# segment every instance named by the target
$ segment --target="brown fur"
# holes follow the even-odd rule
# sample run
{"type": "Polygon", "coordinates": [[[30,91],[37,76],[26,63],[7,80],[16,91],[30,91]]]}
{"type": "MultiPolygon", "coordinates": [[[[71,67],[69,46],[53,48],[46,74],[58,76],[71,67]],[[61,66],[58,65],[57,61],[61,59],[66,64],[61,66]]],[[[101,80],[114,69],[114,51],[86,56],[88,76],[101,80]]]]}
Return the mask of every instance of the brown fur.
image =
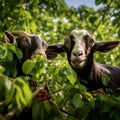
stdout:
{"type": "Polygon", "coordinates": [[[85,85],[88,89],[88,91],[96,90],[100,88],[102,88],[106,90],[106,88],[112,90],[111,94],[116,95],[116,96],[120,95],[120,89],[119,91],[120,83],[120,67],[107,65],[98,63],[94,60],[94,54],[96,51],[103,52],[108,52],[117,46],[120,42],[119,41],[99,42],[98,42],[92,39],[90,35],[88,35],[82,38],[86,40],[84,44],[85,44],[86,48],[84,48],[85,50],[86,56],[85,65],[81,68],[76,68],[71,65],[71,57],[70,59],[71,53],[73,48],[75,43],[74,44],[73,38],[74,40],[74,36],[71,35],[66,38],[64,43],[48,46],[48,51],[52,53],[56,54],[56,56],[53,57],[55,57],[57,56],[57,54],[62,52],[66,52],[67,54],[68,61],[72,68],[76,73],[81,83],[81,84],[85,85]],[[108,79],[109,81],[107,85],[103,84],[103,80],[104,76],[108,76],[108,79]],[[81,81],[83,78],[84,80],[85,81],[81,81]]]}

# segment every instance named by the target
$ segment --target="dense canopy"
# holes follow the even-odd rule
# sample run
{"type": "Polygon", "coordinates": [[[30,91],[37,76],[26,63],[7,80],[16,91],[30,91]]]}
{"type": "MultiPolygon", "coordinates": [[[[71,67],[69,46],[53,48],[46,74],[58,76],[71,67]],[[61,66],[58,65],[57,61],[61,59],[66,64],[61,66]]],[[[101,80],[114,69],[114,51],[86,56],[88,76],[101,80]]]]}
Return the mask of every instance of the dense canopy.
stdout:
{"type": "MultiPolygon", "coordinates": [[[[71,120],[111,120],[111,119],[118,120],[120,119],[120,97],[111,96],[106,94],[102,94],[101,90],[96,91],[93,95],[89,91],[88,93],[86,88],[77,81],[76,75],[70,67],[67,61],[66,54],[62,53],[52,60],[46,60],[40,56],[36,56],[36,58],[27,60],[22,66],[23,72],[27,75],[23,76],[17,76],[16,66],[16,62],[13,54],[16,54],[19,60],[23,59],[22,58],[22,52],[18,49],[16,44],[4,43],[4,39],[3,34],[6,31],[11,31],[20,30],[25,31],[31,34],[37,34],[41,36],[49,45],[64,42],[65,37],[68,36],[73,29],[86,29],[94,36],[97,41],[105,41],[120,40],[120,0],[94,0],[96,6],[102,4],[102,6],[96,10],[94,8],[84,5],[82,5],[76,8],[68,6],[64,0],[0,0],[0,40],[1,38],[0,47],[0,120],[9,120],[14,116],[9,116],[10,111],[17,114],[27,106],[31,106],[32,110],[32,115],[35,120],[62,120],[60,119],[71,120]],[[39,88],[44,90],[43,87],[47,87],[47,91],[48,92],[44,93],[51,96],[46,100],[41,101],[36,93],[39,88]],[[30,81],[37,83],[38,87],[29,87],[30,81]]],[[[95,59],[101,63],[113,65],[120,65],[120,53],[119,51],[120,47],[118,47],[111,52],[106,54],[101,54],[99,53],[95,55],[95,59]]],[[[107,84],[107,76],[103,77],[104,84],[107,84]]]]}

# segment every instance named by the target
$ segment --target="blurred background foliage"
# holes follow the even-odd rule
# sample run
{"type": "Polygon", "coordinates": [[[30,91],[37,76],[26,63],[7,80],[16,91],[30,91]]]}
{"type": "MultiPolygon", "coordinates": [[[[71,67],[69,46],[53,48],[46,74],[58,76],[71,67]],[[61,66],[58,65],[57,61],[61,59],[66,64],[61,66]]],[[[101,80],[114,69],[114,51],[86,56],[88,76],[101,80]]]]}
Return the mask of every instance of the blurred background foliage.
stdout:
{"type": "MultiPolygon", "coordinates": [[[[77,7],[79,8],[69,7],[64,0],[28,0],[4,0],[0,0],[0,28],[1,26],[0,33],[1,38],[3,36],[2,35],[5,30],[12,31],[18,29],[24,30],[30,33],[42,34],[41,35],[43,39],[44,39],[50,44],[61,42],[63,42],[65,37],[66,36],[74,29],[86,29],[95,36],[96,40],[118,40],[120,37],[120,17],[120,11],[119,7],[120,5],[119,0],[95,0],[95,2],[96,6],[100,4],[104,6],[96,10],[94,10],[94,8],[84,5],[77,7]]],[[[98,60],[103,61],[114,64],[116,63],[119,64],[118,55],[118,49],[113,53],[114,57],[110,54],[111,55],[106,55],[107,57],[103,56],[101,60],[98,54],[97,58],[98,60]]]]}
{"type": "MultiPolygon", "coordinates": [[[[25,31],[29,33],[40,34],[42,38],[49,44],[53,44],[63,42],[65,37],[70,34],[71,30],[76,29],[85,29],[89,31],[94,36],[97,41],[114,40],[120,40],[120,0],[94,0],[96,6],[102,4],[102,7],[96,10],[94,8],[84,5],[80,6],[76,8],[68,6],[64,0],[0,0],[0,35],[2,41],[3,39],[3,32],[7,30],[8,31],[21,30],[25,31]]],[[[104,95],[102,96],[98,94],[96,103],[90,93],[86,92],[85,93],[82,91],[86,91],[86,88],[80,84],[74,85],[76,78],[76,76],[69,66],[67,62],[66,55],[63,53],[55,59],[51,61],[48,61],[47,65],[49,68],[42,69],[44,62],[42,68],[40,65],[41,72],[38,68],[34,68],[32,72],[33,78],[40,79],[39,83],[43,83],[44,80],[50,77],[53,78],[49,85],[50,91],[52,94],[52,98],[54,101],[54,106],[52,109],[50,104],[46,101],[44,103],[34,102],[35,106],[33,107],[33,111],[39,111],[37,112],[33,112],[34,119],[38,120],[38,118],[42,120],[57,120],[61,120],[61,117],[58,117],[59,109],[64,113],[62,118],[71,120],[75,120],[77,119],[81,120],[86,119],[90,117],[91,120],[99,120],[103,119],[108,120],[113,119],[117,120],[120,119],[119,114],[116,112],[120,111],[120,107],[117,106],[120,101],[120,99],[116,99],[113,97],[109,98],[108,96],[104,95]],[[57,93],[56,91],[59,89],[63,89],[65,86],[65,90],[57,93]],[[93,116],[92,111],[94,111],[97,117],[98,114],[99,119],[93,116]],[[98,108],[97,110],[90,110],[94,108],[98,108]],[[112,109],[116,106],[118,109],[112,109]],[[36,71],[40,72],[40,74],[37,74],[36,71]],[[105,116],[106,112],[108,115],[107,117],[105,116]],[[112,111],[110,116],[109,112],[112,111]],[[62,108],[58,108],[59,105],[62,108]],[[50,111],[54,111],[55,115],[54,113],[50,111]],[[56,115],[57,117],[52,117],[56,115]],[[104,109],[102,108],[104,105],[104,109]]],[[[120,47],[118,47],[111,52],[106,54],[96,53],[95,56],[96,60],[102,63],[110,64],[115,65],[120,65],[120,53],[119,51],[120,47]]],[[[21,102],[24,98],[21,94],[21,101],[16,100],[18,105],[22,104],[22,106],[26,106],[27,102],[21,102]]],[[[13,95],[10,96],[7,94],[15,89],[19,90],[18,86],[5,94],[7,95],[10,102],[13,95]]],[[[24,82],[22,82],[21,78],[17,78],[25,87],[26,85],[24,82]]],[[[27,94],[24,87],[23,93],[27,94]]],[[[14,69],[13,75],[14,77],[16,73],[14,69]]],[[[28,90],[30,97],[32,93],[28,90]]],[[[3,80],[3,76],[1,76],[1,81],[3,80]]],[[[29,61],[26,66],[30,65],[29,61]]],[[[1,91],[5,88],[4,87],[0,89],[1,91]]],[[[17,86],[16,82],[13,86],[17,86]]],[[[26,98],[28,102],[30,98],[26,98]]],[[[7,81],[10,79],[6,77],[7,81]]],[[[3,100],[2,96],[0,100],[3,100]]],[[[3,43],[0,47],[2,48],[3,43]]],[[[6,81],[3,85],[5,86],[6,81]]],[[[25,88],[29,89],[28,86],[25,88]]],[[[1,59],[2,62],[5,61],[1,59]]]]}

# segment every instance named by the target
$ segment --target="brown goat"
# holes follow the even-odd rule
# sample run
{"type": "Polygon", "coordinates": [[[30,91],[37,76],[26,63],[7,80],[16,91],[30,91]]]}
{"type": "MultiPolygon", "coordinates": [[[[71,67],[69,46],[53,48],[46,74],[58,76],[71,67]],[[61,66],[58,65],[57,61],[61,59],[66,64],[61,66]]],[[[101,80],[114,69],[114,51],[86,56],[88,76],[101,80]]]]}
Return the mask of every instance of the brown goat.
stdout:
{"type": "MultiPolygon", "coordinates": [[[[4,38],[5,42],[13,43],[17,43],[18,48],[20,48],[22,50],[23,56],[22,60],[17,62],[17,72],[18,72],[17,76],[22,75],[23,75],[22,69],[22,65],[27,59],[32,58],[39,54],[44,56],[46,58],[51,59],[55,54],[48,55],[48,58],[46,55],[46,53],[45,53],[48,47],[47,43],[43,40],[37,35],[33,34],[32,35],[27,33],[23,31],[17,30],[19,31],[9,32],[4,32],[4,38]]],[[[33,120],[32,115],[32,109],[30,106],[30,109],[24,110],[22,112],[19,116],[14,116],[13,120],[27,120],[25,119],[33,120]]],[[[15,57],[14,55],[15,59],[17,59],[16,55],[15,57]]]]}
{"type": "MultiPolygon", "coordinates": [[[[114,48],[119,45],[120,42],[118,41],[113,41],[99,42],[95,41],[93,37],[85,30],[73,30],[70,35],[66,38],[64,43],[49,46],[47,52],[48,50],[48,53],[52,52],[57,54],[62,52],[66,52],[67,54],[68,61],[73,70],[75,71],[79,79],[83,81],[79,81],[88,88],[88,91],[96,90],[100,88],[106,89],[107,88],[112,90],[112,94],[117,96],[120,95],[120,89],[119,91],[120,83],[120,67],[115,66],[111,66],[103,64],[98,63],[94,60],[94,56],[93,56],[96,51],[103,52],[103,53],[111,51],[114,48]],[[102,82],[104,76],[108,76],[109,80],[108,84],[106,85],[103,84],[103,80],[102,82]]],[[[55,56],[56,58],[56,55],[55,56]]]]}
{"type": "Polygon", "coordinates": [[[34,57],[36,54],[40,54],[44,56],[46,59],[46,55],[45,51],[47,50],[47,46],[48,46],[46,42],[41,39],[38,35],[34,35],[34,34],[31,35],[25,32],[21,31],[17,30],[19,31],[15,31],[10,33],[11,32],[6,32],[4,33],[4,37],[6,42],[14,43],[17,42],[18,48],[19,48],[21,49],[23,53],[23,57],[22,61],[23,63],[26,59],[34,57]],[[14,37],[17,36],[17,38],[14,37]]]}
{"type": "MultiPolygon", "coordinates": [[[[47,43],[43,40],[37,35],[33,34],[29,34],[23,31],[19,30],[12,32],[4,32],[4,38],[5,42],[13,43],[17,43],[18,49],[19,47],[22,51],[23,55],[23,57],[21,61],[18,60],[17,68],[17,72],[18,74],[16,75],[23,75],[22,68],[23,61],[24,63],[27,59],[32,58],[39,54],[39,55],[43,55],[46,59],[49,58],[47,59],[51,59],[57,54],[51,53],[48,54],[50,55],[46,55],[46,51],[48,47],[47,43]]],[[[15,59],[16,61],[17,59],[16,55],[15,57],[14,55],[15,59]]]]}

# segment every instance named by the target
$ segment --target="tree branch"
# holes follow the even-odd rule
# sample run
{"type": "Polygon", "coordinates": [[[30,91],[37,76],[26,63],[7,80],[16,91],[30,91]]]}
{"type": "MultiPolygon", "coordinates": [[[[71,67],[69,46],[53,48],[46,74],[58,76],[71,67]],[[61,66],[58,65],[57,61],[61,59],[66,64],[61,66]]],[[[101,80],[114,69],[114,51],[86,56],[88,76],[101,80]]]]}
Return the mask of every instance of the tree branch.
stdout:
{"type": "Polygon", "coordinates": [[[17,107],[14,107],[11,111],[4,116],[6,120],[9,120],[15,116],[18,109],[17,107]]]}
{"type": "Polygon", "coordinates": [[[58,106],[56,102],[52,100],[49,100],[51,103],[55,105],[60,113],[62,112],[70,116],[73,116],[74,118],[75,115],[66,111],[62,108],[58,106]]]}
{"type": "Polygon", "coordinates": [[[114,0],[110,0],[112,1],[105,7],[103,16],[102,17],[99,22],[96,26],[94,30],[91,32],[93,33],[97,30],[95,29],[99,29],[98,28],[104,19],[106,15],[106,14],[110,7],[113,1],[114,0]]]}
{"type": "Polygon", "coordinates": [[[50,78],[48,79],[44,82],[42,86],[40,86],[34,91],[32,95],[32,99],[34,99],[40,91],[42,89],[48,85],[48,82],[52,79],[50,78]]]}
{"type": "Polygon", "coordinates": [[[58,92],[62,91],[66,88],[62,87],[64,88],[61,88],[55,91],[51,92],[51,94],[54,94],[58,92]]]}

